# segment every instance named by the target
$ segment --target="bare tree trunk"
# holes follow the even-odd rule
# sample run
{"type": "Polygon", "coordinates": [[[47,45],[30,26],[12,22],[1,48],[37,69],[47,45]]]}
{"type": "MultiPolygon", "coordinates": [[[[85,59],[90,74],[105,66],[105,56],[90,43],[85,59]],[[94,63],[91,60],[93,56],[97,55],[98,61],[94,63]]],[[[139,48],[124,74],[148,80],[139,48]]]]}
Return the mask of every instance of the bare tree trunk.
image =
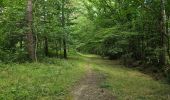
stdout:
{"type": "Polygon", "coordinates": [[[169,16],[167,16],[166,27],[167,40],[167,51],[169,59],[170,59],[170,43],[169,32],[168,27],[170,26],[168,24],[169,16]]]}
{"type": "Polygon", "coordinates": [[[27,44],[27,48],[29,56],[29,58],[33,61],[37,60],[36,59],[35,51],[34,42],[33,32],[32,29],[33,31],[32,27],[33,17],[33,13],[32,15],[33,11],[32,13],[33,7],[32,0],[28,0],[27,9],[27,19],[28,31],[26,35],[27,37],[27,42],[26,40],[27,44]]]}
{"type": "Polygon", "coordinates": [[[62,39],[60,39],[60,60],[62,57],[62,39]]]}
{"type": "Polygon", "coordinates": [[[67,59],[67,49],[66,38],[63,39],[64,52],[64,58],[67,59]]]}
{"type": "Polygon", "coordinates": [[[160,44],[161,50],[160,59],[160,63],[161,65],[165,65],[166,63],[166,49],[165,36],[167,35],[166,32],[167,31],[166,28],[166,17],[165,4],[165,0],[161,0],[161,23],[160,21],[161,25],[161,31],[160,29],[161,33],[161,46],[160,44]]]}
{"type": "Polygon", "coordinates": [[[38,37],[36,33],[35,38],[35,61],[37,62],[38,61],[37,56],[38,43],[38,37]]]}
{"type": "Polygon", "coordinates": [[[49,56],[48,49],[48,39],[45,35],[44,40],[44,50],[45,56],[49,56]]]}
{"type": "Polygon", "coordinates": [[[64,54],[64,58],[67,59],[67,46],[66,39],[65,26],[65,17],[64,13],[65,11],[64,7],[65,3],[65,0],[62,0],[62,24],[64,36],[63,34],[64,38],[63,36],[63,46],[64,54]]]}
{"type": "Polygon", "coordinates": [[[58,43],[55,39],[55,45],[56,55],[58,59],[58,43]]]}

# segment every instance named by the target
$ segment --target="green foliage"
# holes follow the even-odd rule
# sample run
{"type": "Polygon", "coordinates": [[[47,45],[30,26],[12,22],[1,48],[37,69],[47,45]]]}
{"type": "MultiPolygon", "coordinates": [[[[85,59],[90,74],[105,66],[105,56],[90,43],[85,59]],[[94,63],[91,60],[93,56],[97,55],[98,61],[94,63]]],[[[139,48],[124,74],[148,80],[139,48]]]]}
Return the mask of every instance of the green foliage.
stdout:
{"type": "MultiPolygon", "coordinates": [[[[35,47],[37,46],[36,50],[38,50],[34,52],[37,52],[37,57],[42,57],[43,54],[44,56],[44,38],[47,38],[48,46],[49,49],[53,51],[59,52],[59,51],[63,50],[63,39],[65,38],[68,45],[71,43],[71,36],[69,35],[70,31],[71,22],[70,21],[74,19],[74,16],[72,16],[74,9],[73,4],[74,6],[74,2],[70,0],[65,0],[64,3],[60,0],[35,0],[37,1],[33,1],[33,23],[32,21],[34,43],[35,47]],[[65,26],[63,29],[61,18],[62,6],[60,5],[64,5],[64,16],[65,21],[64,22],[65,26]]],[[[21,60],[23,56],[24,61],[29,59],[26,59],[28,54],[27,48],[26,33],[28,33],[27,16],[27,10],[26,12],[27,6],[27,0],[17,0],[13,1],[9,0],[1,0],[0,5],[0,35],[1,35],[0,39],[0,43],[1,47],[0,47],[2,55],[0,58],[4,61],[5,57],[8,63],[8,60],[8,56],[10,57],[11,60],[9,60],[11,62],[15,61],[19,61],[21,60]],[[3,56],[4,54],[5,53],[9,55],[7,56],[3,56]],[[19,49],[18,45],[22,45],[19,49]]]]}
{"type": "Polygon", "coordinates": [[[18,51],[14,53],[8,50],[1,50],[0,53],[0,61],[4,63],[8,63],[17,62],[22,63],[29,60],[27,56],[28,56],[27,53],[22,50],[16,50],[18,51]]]}
{"type": "MultiPolygon", "coordinates": [[[[79,36],[78,38],[82,45],[78,47],[78,50],[87,51],[91,53],[94,53],[109,57],[110,58],[119,58],[124,55],[131,55],[131,59],[138,60],[140,60],[145,63],[153,65],[158,65],[159,63],[160,58],[159,58],[161,50],[160,45],[161,40],[160,31],[157,27],[160,26],[159,22],[161,17],[159,12],[161,8],[160,6],[160,2],[156,1],[151,2],[149,1],[133,1],[129,0],[113,1],[105,0],[107,1],[99,0],[90,0],[86,1],[83,1],[84,5],[85,5],[86,11],[80,16],[84,16],[87,18],[84,18],[83,25],[81,23],[82,20],[77,20],[75,21],[79,24],[74,25],[79,28],[76,28],[76,35],[81,36],[81,40],[79,36]],[[91,30],[85,30],[87,29],[93,29],[91,30]]],[[[168,7],[168,5],[165,6],[168,7]]]]}

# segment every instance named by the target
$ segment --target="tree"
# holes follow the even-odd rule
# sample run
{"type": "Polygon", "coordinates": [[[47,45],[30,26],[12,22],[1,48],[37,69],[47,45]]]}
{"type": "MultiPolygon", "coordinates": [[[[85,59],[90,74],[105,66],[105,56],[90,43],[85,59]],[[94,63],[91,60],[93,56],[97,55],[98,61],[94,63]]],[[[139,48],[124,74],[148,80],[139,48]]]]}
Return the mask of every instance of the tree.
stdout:
{"type": "Polygon", "coordinates": [[[29,58],[33,61],[37,60],[36,59],[35,48],[34,38],[33,33],[33,28],[32,30],[33,26],[32,28],[33,22],[33,7],[32,0],[28,0],[27,9],[27,21],[28,31],[26,35],[27,37],[27,42],[26,40],[28,53],[29,54],[29,58]]]}
{"type": "Polygon", "coordinates": [[[62,22],[63,34],[63,44],[64,54],[64,58],[67,58],[67,50],[66,37],[65,24],[65,2],[67,1],[63,0],[62,1],[61,9],[63,9],[61,11],[62,15],[62,19],[60,20],[62,20],[61,24],[62,22]]]}
{"type": "Polygon", "coordinates": [[[160,0],[161,4],[161,19],[160,24],[161,30],[160,28],[161,36],[161,46],[160,44],[161,48],[160,62],[162,65],[166,65],[166,60],[167,62],[166,57],[166,41],[165,43],[166,39],[165,41],[166,38],[165,37],[167,36],[166,32],[167,32],[166,28],[167,30],[166,25],[166,20],[167,22],[166,18],[165,3],[165,1],[164,0],[160,0]]]}

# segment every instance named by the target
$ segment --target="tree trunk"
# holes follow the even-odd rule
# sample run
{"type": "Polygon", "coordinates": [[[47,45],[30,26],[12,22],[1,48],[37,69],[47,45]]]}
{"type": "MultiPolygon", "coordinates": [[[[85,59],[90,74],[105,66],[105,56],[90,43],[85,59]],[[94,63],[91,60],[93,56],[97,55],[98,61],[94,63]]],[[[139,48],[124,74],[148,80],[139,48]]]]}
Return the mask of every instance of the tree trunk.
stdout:
{"type": "Polygon", "coordinates": [[[64,37],[63,41],[64,51],[64,58],[67,59],[67,48],[66,39],[64,37]]]}
{"type": "Polygon", "coordinates": [[[26,40],[27,44],[27,47],[29,58],[33,61],[37,60],[36,59],[35,50],[34,43],[33,30],[32,32],[33,29],[32,28],[33,16],[32,12],[33,8],[32,0],[28,0],[27,9],[27,21],[28,31],[26,35],[27,37],[27,42],[26,40]]]}
{"type": "Polygon", "coordinates": [[[161,23],[160,21],[161,27],[161,31],[160,29],[161,35],[161,42],[160,49],[161,47],[160,59],[160,63],[161,65],[165,65],[166,63],[166,49],[165,36],[167,35],[166,32],[166,19],[165,4],[165,0],[161,0],[161,23]]]}
{"type": "Polygon", "coordinates": [[[37,56],[38,43],[38,37],[36,33],[35,38],[35,61],[37,62],[38,61],[37,56]]]}
{"type": "Polygon", "coordinates": [[[167,16],[166,27],[167,40],[167,51],[169,59],[170,59],[170,43],[169,32],[168,28],[169,26],[168,22],[169,18],[169,16],[167,16]]]}
{"type": "MultiPolygon", "coordinates": [[[[44,15],[44,36],[45,34],[44,39],[44,52],[45,56],[49,56],[48,47],[48,39],[46,33],[47,33],[46,30],[46,26],[45,28],[46,24],[46,20],[47,21],[46,17],[48,16],[46,10],[46,5],[43,6],[44,13],[43,17],[44,15]]],[[[43,2],[46,3],[46,0],[43,2]]]]}
{"type": "Polygon", "coordinates": [[[60,60],[62,57],[62,39],[60,39],[60,60]]]}
{"type": "Polygon", "coordinates": [[[67,59],[67,46],[66,39],[65,26],[65,13],[64,15],[65,11],[64,7],[65,5],[65,0],[62,0],[62,20],[63,34],[64,34],[63,37],[64,35],[63,40],[63,46],[64,54],[64,58],[67,59]]]}
{"type": "Polygon", "coordinates": [[[45,35],[44,40],[44,50],[45,56],[49,56],[48,53],[48,39],[45,35]]]}
{"type": "Polygon", "coordinates": [[[58,50],[58,43],[59,42],[55,41],[55,47],[57,59],[59,57],[58,50]]]}

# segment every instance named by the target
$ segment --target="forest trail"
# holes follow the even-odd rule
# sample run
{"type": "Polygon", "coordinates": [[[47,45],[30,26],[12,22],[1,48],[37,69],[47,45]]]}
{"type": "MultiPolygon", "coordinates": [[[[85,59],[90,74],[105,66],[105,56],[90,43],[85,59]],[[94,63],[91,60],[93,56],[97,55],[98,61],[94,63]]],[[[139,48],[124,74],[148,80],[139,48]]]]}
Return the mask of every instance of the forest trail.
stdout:
{"type": "Polygon", "coordinates": [[[100,85],[105,79],[105,76],[100,73],[97,72],[92,70],[93,66],[93,62],[88,58],[86,58],[86,62],[85,66],[87,71],[85,76],[76,84],[72,92],[72,94],[73,100],[115,100],[115,98],[111,92],[104,88],[101,88],[100,85]]]}
{"type": "Polygon", "coordinates": [[[79,65],[86,69],[86,73],[79,81],[74,84],[70,93],[70,98],[67,100],[170,100],[170,96],[169,92],[170,90],[169,85],[160,82],[155,80],[151,77],[150,76],[140,72],[140,71],[133,69],[126,68],[125,66],[121,65],[119,61],[115,60],[113,61],[105,59],[102,59],[101,57],[94,55],[84,55],[80,54],[80,59],[82,59],[82,63],[79,65]]]}

